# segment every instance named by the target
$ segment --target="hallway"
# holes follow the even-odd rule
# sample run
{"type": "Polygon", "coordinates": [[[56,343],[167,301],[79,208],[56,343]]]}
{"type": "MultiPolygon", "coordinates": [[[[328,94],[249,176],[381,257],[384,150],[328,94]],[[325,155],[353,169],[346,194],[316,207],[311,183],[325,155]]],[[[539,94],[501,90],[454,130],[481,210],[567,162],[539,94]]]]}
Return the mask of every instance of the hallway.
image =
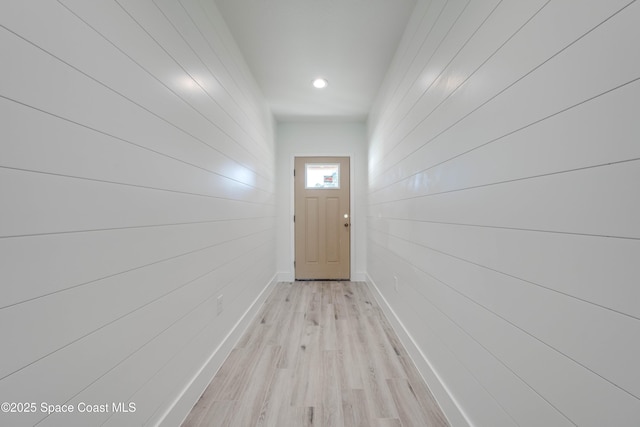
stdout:
{"type": "Polygon", "coordinates": [[[346,426],[363,421],[396,427],[430,415],[455,427],[591,427],[640,425],[640,60],[640,0],[2,0],[0,12],[0,403],[7,402],[0,424],[15,427],[175,427],[181,425],[218,371],[224,392],[210,390],[193,417],[260,416],[264,402],[264,422],[275,423],[273,415],[296,418],[326,425],[341,417],[346,426]],[[294,158],[349,157],[349,198],[348,221],[331,225],[350,246],[349,285],[315,283],[294,287],[295,269],[294,158]],[[431,411],[408,357],[438,403],[442,414],[431,411]],[[264,372],[254,388],[245,381],[249,372],[264,372]],[[247,338],[241,336],[260,311],[264,313],[247,338]],[[323,90],[311,85],[318,76],[327,80],[323,90]],[[226,369],[243,371],[230,383],[226,369]],[[409,384],[425,412],[420,415],[409,384]]]}
{"type": "Polygon", "coordinates": [[[228,427],[266,426],[271,427],[296,426],[341,427],[443,427],[449,425],[396,335],[389,325],[366,285],[361,282],[289,282],[277,284],[264,306],[226,360],[185,421],[183,427],[223,426],[228,427]]]}

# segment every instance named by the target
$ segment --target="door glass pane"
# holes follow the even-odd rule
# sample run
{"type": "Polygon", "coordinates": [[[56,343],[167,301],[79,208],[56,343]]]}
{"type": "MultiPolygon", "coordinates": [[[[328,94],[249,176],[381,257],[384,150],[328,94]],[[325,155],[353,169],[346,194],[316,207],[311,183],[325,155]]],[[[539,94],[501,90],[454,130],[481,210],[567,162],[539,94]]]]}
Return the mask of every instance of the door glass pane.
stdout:
{"type": "Polygon", "coordinates": [[[340,163],[305,163],[305,189],[340,189],[340,163]]]}

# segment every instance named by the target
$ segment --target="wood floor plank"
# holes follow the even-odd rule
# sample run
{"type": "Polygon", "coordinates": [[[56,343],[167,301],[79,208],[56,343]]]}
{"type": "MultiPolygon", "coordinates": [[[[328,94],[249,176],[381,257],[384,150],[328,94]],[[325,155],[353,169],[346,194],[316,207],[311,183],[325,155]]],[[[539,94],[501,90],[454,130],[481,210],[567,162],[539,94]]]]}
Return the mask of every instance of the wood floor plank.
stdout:
{"type": "Polygon", "coordinates": [[[306,324],[299,345],[294,371],[293,394],[291,402],[292,406],[305,407],[312,407],[318,405],[320,400],[319,391],[322,375],[322,363],[320,339],[320,326],[315,324],[315,321],[310,321],[306,319],[306,324]]]}
{"type": "Polygon", "coordinates": [[[403,427],[403,425],[399,419],[377,419],[376,422],[375,427],[403,427]]]}
{"type": "Polygon", "coordinates": [[[239,404],[235,416],[229,426],[243,427],[256,425],[262,414],[262,408],[267,397],[267,393],[275,376],[277,362],[279,358],[280,347],[276,346],[267,346],[258,356],[258,361],[252,373],[252,380],[244,385],[243,393],[238,400],[239,404]]]}
{"type": "Polygon", "coordinates": [[[361,367],[363,376],[365,396],[366,396],[366,403],[368,411],[374,415],[374,418],[397,418],[398,414],[385,378],[380,375],[375,363],[373,360],[369,360],[367,365],[361,367]]]}
{"type": "Polygon", "coordinates": [[[270,384],[262,404],[259,418],[256,423],[256,427],[279,427],[285,425],[283,423],[287,421],[289,416],[288,412],[283,409],[293,408],[289,405],[292,390],[290,386],[292,379],[293,371],[290,369],[276,369],[272,380],[270,384]]]}
{"type": "Polygon", "coordinates": [[[322,346],[324,350],[337,350],[336,325],[334,307],[332,303],[329,303],[325,305],[324,304],[322,309],[321,330],[321,334],[322,346]]]}
{"type": "Polygon", "coordinates": [[[343,411],[345,419],[344,420],[345,427],[369,427],[373,425],[372,414],[367,410],[365,393],[363,389],[352,389],[347,391],[343,391],[343,411]]]}
{"type": "Polygon", "coordinates": [[[238,402],[234,401],[213,401],[202,414],[202,416],[196,424],[194,419],[191,419],[191,413],[183,425],[196,425],[202,427],[208,427],[229,426],[233,418],[237,412],[236,406],[238,402]]]}
{"type": "Polygon", "coordinates": [[[322,387],[321,391],[322,397],[323,416],[322,423],[325,427],[344,427],[343,402],[337,362],[337,351],[332,350],[322,352],[323,360],[323,366],[322,387]]]}
{"type": "MultiPolygon", "coordinates": [[[[398,414],[386,381],[389,376],[384,367],[385,363],[381,356],[382,352],[378,345],[378,338],[369,324],[370,318],[375,312],[367,310],[365,316],[361,318],[358,324],[358,328],[362,331],[364,352],[362,353],[368,356],[361,361],[361,368],[363,373],[364,387],[368,405],[378,418],[398,418],[398,414]]],[[[369,305],[372,303],[366,298],[362,298],[365,304],[369,305]]]]}
{"type": "Polygon", "coordinates": [[[414,391],[406,379],[388,379],[387,382],[397,409],[400,421],[404,425],[428,426],[433,425],[434,420],[430,419],[429,414],[422,408],[414,391]]]}
{"type": "Polygon", "coordinates": [[[338,349],[338,367],[341,377],[342,389],[363,389],[362,376],[359,369],[360,363],[358,359],[358,349],[357,344],[353,342],[353,338],[348,329],[348,322],[344,320],[340,320],[336,322],[339,351],[338,349]]]}
{"type": "Polygon", "coordinates": [[[398,355],[397,362],[401,365],[403,370],[423,409],[430,415],[430,419],[439,420],[438,422],[434,421],[434,425],[444,425],[446,422],[444,415],[427,385],[423,380],[415,365],[405,349],[400,342],[397,336],[386,319],[381,313],[381,324],[386,336],[394,351],[398,355]]]}
{"type": "Polygon", "coordinates": [[[275,426],[368,427],[448,426],[446,419],[364,282],[284,282],[277,285],[250,326],[183,423],[184,427],[218,426],[267,427],[275,426]]]}
{"type": "Polygon", "coordinates": [[[252,378],[252,374],[259,360],[258,358],[253,356],[258,353],[252,349],[242,348],[240,353],[240,357],[235,361],[232,372],[231,372],[221,388],[218,395],[218,400],[239,400],[242,396],[243,391],[246,389],[247,385],[252,378]]]}
{"type": "Polygon", "coordinates": [[[278,368],[293,368],[297,360],[301,344],[300,342],[304,328],[304,313],[295,311],[291,311],[289,318],[287,320],[282,322],[279,328],[280,333],[279,338],[279,343],[282,348],[281,358],[278,363],[278,368]]]}
{"type": "Polygon", "coordinates": [[[201,396],[191,412],[185,423],[189,425],[200,425],[200,421],[205,415],[211,405],[220,400],[220,392],[225,389],[224,385],[227,380],[233,376],[233,372],[237,362],[242,353],[242,349],[234,348],[225,361],[201,396]]]}

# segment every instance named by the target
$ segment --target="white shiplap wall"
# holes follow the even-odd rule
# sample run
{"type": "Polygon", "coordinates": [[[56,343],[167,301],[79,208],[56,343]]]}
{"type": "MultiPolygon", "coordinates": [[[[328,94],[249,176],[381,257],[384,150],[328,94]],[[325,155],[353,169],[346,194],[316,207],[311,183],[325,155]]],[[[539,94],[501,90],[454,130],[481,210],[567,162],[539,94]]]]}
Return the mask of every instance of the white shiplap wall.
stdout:
{"type": "Polygon", "coordinates": [[[37,403],[38,409],[32,414],[0,414],[0,425],[77,426],[178,425],[228,352],[231,341],[245,323],[275,275],[274,133],[271,115],[212,0],[128,0],[106,1],[65,0],[0,2],[0,121],[0,348],[0,401],[37,403]],[[136,413],[43,414],[40,403],[61,404],[135,402],[136,413]],[[223,311],[217,314],[217,296],[223,295],[223,311]]]}
{"type": "Polygon", "coordinates": [[[599,1],[433,0],[419,2],[369,120],[368,274],[409,338],[418,363],[455,425],[502,426],[635,426],[640,424],[640,123],[637,116],[640,109],[640,2],[625,0],[599,1]]]}

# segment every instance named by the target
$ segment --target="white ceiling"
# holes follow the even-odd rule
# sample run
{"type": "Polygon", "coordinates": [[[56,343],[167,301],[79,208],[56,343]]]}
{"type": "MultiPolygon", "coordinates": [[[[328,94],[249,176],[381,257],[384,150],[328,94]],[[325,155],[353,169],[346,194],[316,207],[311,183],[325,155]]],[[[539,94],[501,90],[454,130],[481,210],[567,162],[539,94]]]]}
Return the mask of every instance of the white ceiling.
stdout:
{"type": "Polygon", "coordinates": [[[362,120],[366,118],[417,0],[216,0],[219,9],[239,46],[273,113],[278,120],[362,120]],[[317,77],[325,77],[330,85],[324,90],[314,89],[310,82],[317,77]]]}

